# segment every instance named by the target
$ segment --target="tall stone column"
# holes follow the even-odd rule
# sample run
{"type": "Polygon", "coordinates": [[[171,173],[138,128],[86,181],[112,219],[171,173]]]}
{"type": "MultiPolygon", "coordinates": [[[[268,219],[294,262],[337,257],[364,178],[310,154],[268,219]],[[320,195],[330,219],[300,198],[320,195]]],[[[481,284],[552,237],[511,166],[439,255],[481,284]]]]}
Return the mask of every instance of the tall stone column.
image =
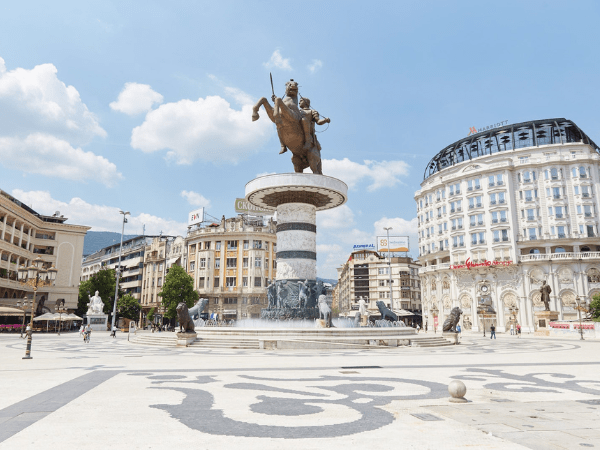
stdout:
{"type": "Polygon", "coordinates": [[[303,203],[287,203],[277,206],[277,271],[276,280],[294,279],[303,280],[315,280],[317,275],[316,262],[316,206],[303,203]]]}

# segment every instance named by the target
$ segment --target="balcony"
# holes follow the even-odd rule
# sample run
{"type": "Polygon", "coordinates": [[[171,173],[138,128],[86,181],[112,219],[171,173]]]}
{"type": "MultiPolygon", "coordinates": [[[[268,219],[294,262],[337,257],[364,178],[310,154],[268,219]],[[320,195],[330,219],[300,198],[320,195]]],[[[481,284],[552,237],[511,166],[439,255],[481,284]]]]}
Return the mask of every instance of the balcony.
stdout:
{"type": "Polygon", "coordinates": [[[492,223],[495,224],[496,224],[500,221],[497,219],[492,219],[492,223]]]}
{"type": "Polygon", "coordinates": [[[498,180],[500,181],[497,181],[497,185],[500,186],[504,184],[502,180],[498,180]]]}
{"type": "Polygon", "coordinates": [[[491,200],[490,203],[491,205],[495,205],[497,203],[496,200],[491,200]]]}
{"type": "Polygon", "coordinates": [[[499,202],[499,204],[504,204],[505,203],[505,199],[500,199],[499,202]]]}
{"type": "Polygon", "coordinates": [[[520,262],[529,262],[555,260],[562,260],[571,259],[578,260],[580,259],[585,260],[596,259],[600,259],[600,252],[565,252],[561,253],[539,254],[534,254],[522,255],[518,257],[520,262]]]}
{"type": "Polygon", "coordinates": [[[489,182],[488,186],[490,187],[494,187],[495,185],[495,183],[493,182],[489,182]]]}
{"type": "Polygon", "coordinates": [[[587,217],[592,217],[592,213],[590,212],[585,212],[584,216],[587,217]]]}
{"type": "Polygon", "coordinates": [[[452,226],[451,228],[453,231],[456,230],[457,227],[456,226],[452,226]]]}
{"type": "Polygon", "coordinates": [[[534,199],[531,197],[527,197],[524,199],[528,202],[530,202],[534,199]]]}
{"type": "Polygon", "coordinates": [[[502,218],[499,220],[503,223],[507,222],[507,218],[502,218]]]}
{"type": "Polygon", "coordinates": [[[563,218],[563,214],[561,213],[556,213],[555,216],[557,218],[563,218]]]}
{"type": "Polygon", "coordinates": [[[584,192],[583,194],[582,192],[582,197],[585,198],[589,198],[590,196],[590,194],[586,192],[584,192]]]}
{"type": "Polygon", "coordinates": [[[537,219],[536,218],[535,216],[527,216],[527,220],[529,221],[533,221],[537,219]]]}
{"type": "Polygon", "coordinates": [[[554,194],[553,197],[555,199],[561,199],[561,195],[559,194],[554,194]]]}

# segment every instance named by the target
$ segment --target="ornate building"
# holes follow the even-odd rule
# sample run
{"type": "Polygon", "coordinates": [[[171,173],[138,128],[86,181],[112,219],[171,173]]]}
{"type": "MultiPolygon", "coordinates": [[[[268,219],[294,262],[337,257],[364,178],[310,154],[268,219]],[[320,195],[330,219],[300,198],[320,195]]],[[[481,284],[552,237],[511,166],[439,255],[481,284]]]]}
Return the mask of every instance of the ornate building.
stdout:
{"type": "Polygon", "coordinates": [[[432,310],[437,310],[438,328],[453,306],[460,306],[464,313],[461,320],[465,329],[479,330],[484,322],[487,329],[493,322],[499,331],[504,331],[515,318],[525,331],[533,331],[535,312],[543,309],[539,289],[545,279],[552,289],[550,309],[559,312],[559,319],[575,319],[578,313],[574,308],[577,295],[588,303],[592,296],[600,291],[600,244],[598,233],[600,158],[598,146],[571,121],[564,119],[548,119],[499,127],[461,139],[438,153],[427,165],[421,189],[414,194],[417,205],[423,303],[430,328],[434,322],[432,310]],[[492,303],[482,322],[486,302],[492,303]]]}
{"type": "Polygon", "coordinates": [[[214,224],[189,230],[186,240],[188,260],[187,271],[194,279],[194,286],[201,298],[209,298],[208,313],[222,320],[254,318],[260,317],[260,310],[267,307],[267,286],[276,278],[276,222],[270,220],[265,224],[262,218],[251,219],[244,215],[229,219],[223,218],[220,224],[214,224]]]}
{"type": "Polygon", "coordinates": [[[63,223],[67,220],[58,211],[52,216],[45,216],[38,213],[7,193],[0,190],[0,303],[10,306],[27,295],[31,299],[33,288],[21,286],[17,279],[17,271],[20,265],[29,266],[38,256],[43,259],[45,269],[54,266],[58,269],[55,285],[42,288],[37,292],[37,313],[54,311],[57,300],[64,300],[66,309],[73,310],[77,308],[79,274],[85,236],[90,227],[63,223]]]}

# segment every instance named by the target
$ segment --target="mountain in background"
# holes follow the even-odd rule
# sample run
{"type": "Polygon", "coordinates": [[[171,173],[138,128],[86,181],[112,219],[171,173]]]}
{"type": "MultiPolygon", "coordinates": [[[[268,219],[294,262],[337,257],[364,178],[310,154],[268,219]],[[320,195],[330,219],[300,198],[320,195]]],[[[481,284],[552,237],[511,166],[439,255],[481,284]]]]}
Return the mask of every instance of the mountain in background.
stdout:
{"type": "MultiPolygon", "coordinates": [[[[84,242],[83,256],[88,256],[100,250],[105,247],[120,243],[121,234],[117,232],[104,232],[88,231],[85,237],[84,242]]],[[[123,240],[131,239],[138,235],[124,235],[123,240]]]]}
{"type": "Polygon", "coordinates": [[[339,280],[333,279],[326,279],[318,277],[317,276],[317,280],[320,280],[325,283],[329,283],[333,286],[337,285],[338,281],[339,280]]]}

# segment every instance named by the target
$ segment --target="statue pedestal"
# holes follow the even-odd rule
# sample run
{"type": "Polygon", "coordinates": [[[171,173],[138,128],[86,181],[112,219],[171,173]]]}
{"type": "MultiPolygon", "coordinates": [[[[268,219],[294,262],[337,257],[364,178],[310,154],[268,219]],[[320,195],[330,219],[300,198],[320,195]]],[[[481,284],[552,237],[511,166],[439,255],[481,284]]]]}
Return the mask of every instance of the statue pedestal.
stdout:
{"type": "Polygon", "coordinates": [[[276,258],[277,266],[275,283],[277,291],[276,307],[261,311],[262,318],[279,319],[312,319],[318,317],[317,301],[318,295],[323,293],[316,286],[317,267],[316,262],[316,212],[334,208],[343,205],[347,199],[347,185],[338,179],[321,175],[302,173],[271,174],[248,182],[245,189],[246,201],[262,210],[277,211],[277,251],[276,258]],[[300,300],[299,284],[307,280],[310,288],[308,298],[300,300]]]}
{"type": "Polygon", "coordinates": [[[107,325],[108,315],[103,313],[92,313],[85,316],[87,319],[87,324],[89,324],[92,331],[107,331],[107,325]]]}
{"type": "Polygon", "coordinates": [[[453,332],[443,332],[442,335],[442,337],[446,339],[455,345],[459,344],[458,335],[460,334],[453,332]]]}
{"type": "Polygon", "coordinates": [[[193,343],[196,339],[197,337],[197,333],[195,332],[178,332],[176,333],[177,339],[177,346],[182,346],[187,347],[193,343]]]}
{"type": "Polygon", "coordinates": [[[557,311],[537,311],[534,313],[537,330],[535,331],[535,335],[542,336],[549,336],[550,329],[549,324],[550,322],[558,320],[559,314],[557,311]]]}

